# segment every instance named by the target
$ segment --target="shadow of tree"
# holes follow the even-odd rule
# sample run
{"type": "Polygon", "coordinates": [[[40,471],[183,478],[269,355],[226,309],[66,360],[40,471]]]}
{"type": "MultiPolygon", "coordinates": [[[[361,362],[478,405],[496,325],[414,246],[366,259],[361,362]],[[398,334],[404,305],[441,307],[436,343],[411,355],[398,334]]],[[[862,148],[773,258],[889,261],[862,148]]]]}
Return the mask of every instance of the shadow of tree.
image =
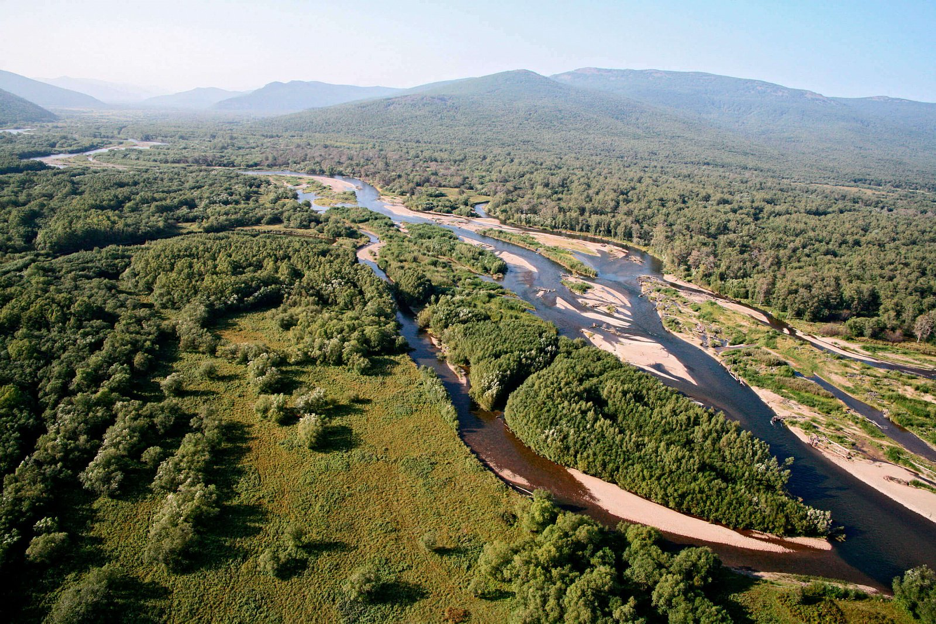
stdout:
{"type": "Polygon", "coordinates": [[[416,584],[403,581],[392,581],[381,585],[373,594],[370,598],[370,602],[378,604],[392,604],[400,606],[407,606],[412,604],[427,597],[428,593],[425,589],[416,584]]]}
{"type": "Polygon", "coordinates": [[[318,450],[321,452],[344,452],[352,450],[360,445],[360,441],[349,426],[339,425],[331,425],[326,428],[323,441],[318,450]]]}
{"type": "Polygon", "coordinates": [[[250,438],[247,426],[241,423],[224,423],[223,430],[225,444],[218,454],[210,473],[210,481],[217,489],[222,505],[220,513],[204,531],[201,547],[186,571],[192,571],[203,568],[216,569],[227,565],[233,561],[246,559],[247,553],[234,545],[235,540],[255,535],[261,531],[266,518],[266,513],[260,504],[232,502],[238,495],[238,482],[247,476],[241,462],[248,451],[250,438]]]}

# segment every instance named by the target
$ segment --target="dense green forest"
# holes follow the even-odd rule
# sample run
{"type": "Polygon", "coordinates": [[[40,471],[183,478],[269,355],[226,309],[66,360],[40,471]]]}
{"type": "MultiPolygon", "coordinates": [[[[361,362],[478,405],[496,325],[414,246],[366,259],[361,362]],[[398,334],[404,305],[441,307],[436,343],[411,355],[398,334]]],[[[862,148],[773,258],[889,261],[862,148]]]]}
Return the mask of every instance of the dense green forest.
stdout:
{"type": "Polygon", "coordinates": [[[766,445],[721,415],[698,406],[637,369],[622,363],[615,355],[575,342],[566,342],[550,367],[529,377],[509,398],[505,411],[505,421],[520,438],[545,457],[619,484],[622,488],[675,509],[737,528],[750,528],[778,534],[827,534],[830,528],[829,514],[795,503],[784,490],[789,474],[770,453],[766,445]]]}
{"type": "Polygon", "coordinates": [[[526,539],[510,544],[499,542],[487,545],[479,561],[475,582],[476,590],[487,594],[508,590],[516,597],[515,619],[520,622],[647,621],[726,623],[733,621],[726,609],[711,600],[725,583],[725,575],[717,558],[708,549],[690,548],[674,554],[661,549],[659,534],[651,528],[624,524],[611,531],[580,515],[561,510],[539,491],[521,518],[521,525],[532,534],[526,539]]]}

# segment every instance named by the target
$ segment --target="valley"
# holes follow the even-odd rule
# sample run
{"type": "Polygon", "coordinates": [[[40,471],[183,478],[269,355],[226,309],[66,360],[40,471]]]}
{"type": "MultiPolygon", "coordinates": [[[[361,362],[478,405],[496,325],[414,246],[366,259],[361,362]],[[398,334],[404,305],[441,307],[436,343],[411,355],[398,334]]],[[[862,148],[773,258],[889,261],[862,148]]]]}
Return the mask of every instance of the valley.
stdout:
{"type": "Polygon", "coordinates": [[[54,118],[10,100],[35,118],[7,122],[29,132],[0,132],[0,465],[5,476],[0,511],[1,616],[12,621],[538,621],[547,603],[559,621],[913,622],[900,589],[936,562],[936,398],[934,210],[926,106],[853,101],[734,79],[582,69],[550,77],[520,70],[402,90],[279,82],[245,95],[221,90],[177,94],[187,114],[164,104],[108,110],[73,95],[0,76],[11,84],[88,107],[53,106],[54,118]],[[869,134],[859,151],[856,127],[869,134]]]}

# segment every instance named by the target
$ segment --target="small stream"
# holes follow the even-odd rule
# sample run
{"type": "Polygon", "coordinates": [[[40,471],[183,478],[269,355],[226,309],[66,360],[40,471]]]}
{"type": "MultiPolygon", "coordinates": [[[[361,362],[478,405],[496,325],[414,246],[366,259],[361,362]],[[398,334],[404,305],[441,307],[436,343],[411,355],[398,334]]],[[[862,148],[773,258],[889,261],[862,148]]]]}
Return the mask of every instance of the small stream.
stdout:
{"type": "Polygon", "coordinates": [[[857,399],[817,375],[807,377],[832,394],[859,415],[869,420],[880,429],[882,433],[896,442],[906,449],[931,461],[936,462],[936,450],[931,447],[924,441],[911,432],[888,419],[884,413],[857,399]]]}

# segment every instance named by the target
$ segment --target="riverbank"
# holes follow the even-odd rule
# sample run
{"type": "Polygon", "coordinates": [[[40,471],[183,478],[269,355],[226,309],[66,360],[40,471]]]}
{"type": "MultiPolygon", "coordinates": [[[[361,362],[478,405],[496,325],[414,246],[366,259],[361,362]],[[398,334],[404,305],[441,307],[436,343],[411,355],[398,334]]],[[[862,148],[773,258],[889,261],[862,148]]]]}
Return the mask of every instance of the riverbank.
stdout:
{"type": "MultiPolygon", "coordinates": [[[[839,418],[830,424],[828,416],[802,403],[755,384],[751,384],[752,389],[776,415],[780,426],[784,425],[801,441],[832,463],[904,507],[936,523],[936,493],[909,485],[913,481],[927,481],[926,477],[886,459],[886,449],[882,448],[880,437],[876,439],[850,421],[839,418]],[[848,447],[836,441],[848,442],[848,447]]],[[[723,359],[724,350],[713,348],[713,331],[692,311],[684,308],[677,298],[654,295],[652,282],[648,280],[644,285],[645,294],[655,298],[660,314],[676,319],[675,323],[665,324],[668,331],[689,342],[700,342],[700,334],[688,331],[687,318],[695,323],[696,332],[701,332],[701,347],[733,374],[738,375],[723,359]]],[[[695,286],[691,290],[679,292],[682,297],[691,304],[713,304],[759,322],[763,322],[754,311],[729,301],[699,293],[695,286]]],[[[848,372],[840,371],[836,374],[825,374],[832,380],[844,386],[848,372]]],[[[782,353],[775,347],[770,353],[783,359],[782,353]]],[[[725,327],[729,333],[738,329],[734,323],[725,327]]],[[[843,413],[848,414],[848,407],[843,405],[843,413]]],[[[917,463],[922,465],[925,460],[917,458],[917,463]]]]}
{"type": "MultiPolygon", "coordinates": [[[[862,345],[837,338],[818,336],[805,331],[794,330],[787,330],[787,334],[794,335],[819,349],[829,351],[840,356],[878,366],[907,366],[936,372],[936,369],[926,363],[892,354],[890,360],[880,358],[864,350],[862,345]]],[[[770,320],[764,312],[733,301],[721,296],[707,288],[688,282],[671,274],[663,274],[663,281],[680,289],[684,295],[690,298],[694,297],[699,301],[711,300],[726,308],[749,317],[765,325],[771,326],[770,320]]]]}
{"type": "Polygon", "coordinates": [[[102,154],[114,150],[137,149],[149,149],[154,146],[165,145],[165,143],[153,141],[142,141],[128,140],[123,143],[78,153],[62,153],[29,159],[37,161],[54,168],[64,168],[70,165],[79,164],[76,159],[85,158],[80,164],[117,169],[127,169],[127,166],[98,161],[93,157],[97,154],[102,154]]]}
{"type": "Polygon", "coordinates": [[[936,523],[936,493],[909,485],[911,481],[918,480],[920,476],[906,468],[886,461],[873,459],[865,455],[845,451],[827,438],[821,439],[805,431],[796,424],[798,419],[792,410],[782,404],[785,399],[767,390],[754,387],[754,391],[782,418],[792,433],[804,443],[811,446],[828,460],[906,508],[936,523]]]}

